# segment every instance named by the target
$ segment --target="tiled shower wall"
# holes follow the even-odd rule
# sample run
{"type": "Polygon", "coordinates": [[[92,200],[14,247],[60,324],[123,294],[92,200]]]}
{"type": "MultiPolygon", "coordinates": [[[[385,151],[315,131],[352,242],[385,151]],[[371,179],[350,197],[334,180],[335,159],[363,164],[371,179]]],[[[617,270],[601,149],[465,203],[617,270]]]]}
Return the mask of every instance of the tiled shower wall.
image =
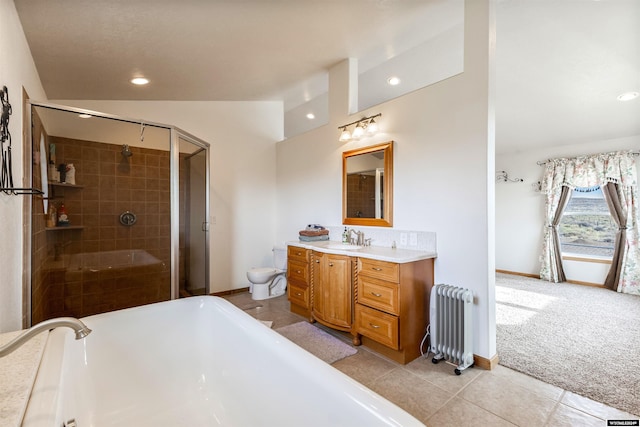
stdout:
{"type": "Polygon", "coordinates": [[[56,316],[71,316],[78,317],[170,299],[170,160],[168,151],[131,147],[133,155],[127,158],[121,155],[121,145],[100,143],[55,137],[49,137],[47,142],[56,144],[56,163],[75,164],[77,188],[50,184],[49,188],[51,200],[58,208],[63,202],[70,217],[70,227],[50,229],[44,227],[46,216],[42,214],[42,203],[34,203],[33,228],[34,233],[33,258],[32,323],[56,316]],[[122,257],[131,254],[133,250],[142,250],[155,258],[154,262],[143,265],[124,265],[122,257]],[[78,254],[99,253],[100,265],[90,265],[94,260],[79,267],[78,254]],[[119,223],[120,214],[126,211],[135,213],[138,221],[132,226],[125,226],[119,223]]]}
{"type": "Polygon", "coordinates": [[[347,204],[348,210],[347,217],[354,218],[375,218],[375,175],[359,174],[351,174],[347,176],[347,193],[348,197],[347,204]]]}

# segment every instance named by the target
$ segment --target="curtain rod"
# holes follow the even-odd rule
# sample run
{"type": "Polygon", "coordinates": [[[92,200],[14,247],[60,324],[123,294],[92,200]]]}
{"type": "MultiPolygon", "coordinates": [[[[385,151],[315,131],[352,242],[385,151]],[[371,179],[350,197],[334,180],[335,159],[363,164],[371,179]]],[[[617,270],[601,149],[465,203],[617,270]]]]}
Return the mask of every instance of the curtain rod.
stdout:
{"type": "MultiPolygon", "coordinates": [[[[549,160],[544,160],[546,161],[537,161],[536,164],[540,166],[542,166],[546,164],[549,160]]],[[[632,153],[634,156],[638,156],[640,155],[640,151],[632,151],[632,153]]]]}

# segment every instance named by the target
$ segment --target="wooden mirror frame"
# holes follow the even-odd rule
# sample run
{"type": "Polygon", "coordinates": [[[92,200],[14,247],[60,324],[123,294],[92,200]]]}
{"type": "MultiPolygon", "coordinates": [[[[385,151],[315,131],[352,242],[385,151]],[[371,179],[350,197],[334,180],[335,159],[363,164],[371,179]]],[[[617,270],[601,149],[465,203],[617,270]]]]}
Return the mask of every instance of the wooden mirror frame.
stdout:
{"type": "Polygon", "coordinates": [[[343,180],[342,187],[342,209],[343,225],[349,225],[393,227],[393,140],[385,143],[343,152],[342,159],[343,180]],[[371,218],[347,217],[347,159],[354,156],[376,152],[380,151],[384,153],[384,172],[383,183],[384,193],[382,213],[383,218],[371,218]]]}

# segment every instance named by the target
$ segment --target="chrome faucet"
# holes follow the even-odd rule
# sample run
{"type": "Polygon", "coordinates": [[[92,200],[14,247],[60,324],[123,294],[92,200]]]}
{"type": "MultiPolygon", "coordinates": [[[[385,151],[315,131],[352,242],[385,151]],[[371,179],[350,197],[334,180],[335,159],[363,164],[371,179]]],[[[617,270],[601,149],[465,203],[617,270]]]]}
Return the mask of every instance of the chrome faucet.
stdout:
{"type": "Polygon", "coordinates": [[[44,330],[49,330],[61,326],[72,328],[75,332],[75,336],[76,340],[84,338],[90,334],[91,330],[81,321],[75,318],[69,317],[61,317],[43,321],[33,326],[6,344],[0,347],[0,357],[3,357],[11,353],[24,344],[30,339],[44,330]]]}
{"type": "Polygon", "coordinates": [[[364,233],[363,231],[357,231],[353,229],[349,229],[350,243],[350,244],[355,245],[364,246],[365,242],[364,233]],[[351,236],[352,232],[356,234],[356,239],[351,236]]]}

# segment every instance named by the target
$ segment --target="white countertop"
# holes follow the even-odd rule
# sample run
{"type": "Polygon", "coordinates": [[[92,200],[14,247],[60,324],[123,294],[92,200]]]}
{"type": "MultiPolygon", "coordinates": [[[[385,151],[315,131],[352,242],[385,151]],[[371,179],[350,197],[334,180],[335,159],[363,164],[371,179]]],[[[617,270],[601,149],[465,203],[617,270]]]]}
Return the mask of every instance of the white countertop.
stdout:
{"type": "Polygon", "coordinates": [[[286,245],[309,249],[327,253],[352,256],[384,261],[399,263],[406,263],[428,259],[437,258],[437,252],[426,251],[375,246],[370,246],[355,250],[332,249],[326,248],[329,246],[338,245],[342,242],[332,241],[319,241],[315,242],[289,241],[286,245]]]}
{"type": "MultiPolygon", "coordinates": [[[[0,426],[20,426],[29,399],[48,335],[46,331],[32,338],[12,353],[0,359],[0,426]]],[[[0,334],[0,345],[7,343],[24,331],[17,331],[0,334]]]]}

